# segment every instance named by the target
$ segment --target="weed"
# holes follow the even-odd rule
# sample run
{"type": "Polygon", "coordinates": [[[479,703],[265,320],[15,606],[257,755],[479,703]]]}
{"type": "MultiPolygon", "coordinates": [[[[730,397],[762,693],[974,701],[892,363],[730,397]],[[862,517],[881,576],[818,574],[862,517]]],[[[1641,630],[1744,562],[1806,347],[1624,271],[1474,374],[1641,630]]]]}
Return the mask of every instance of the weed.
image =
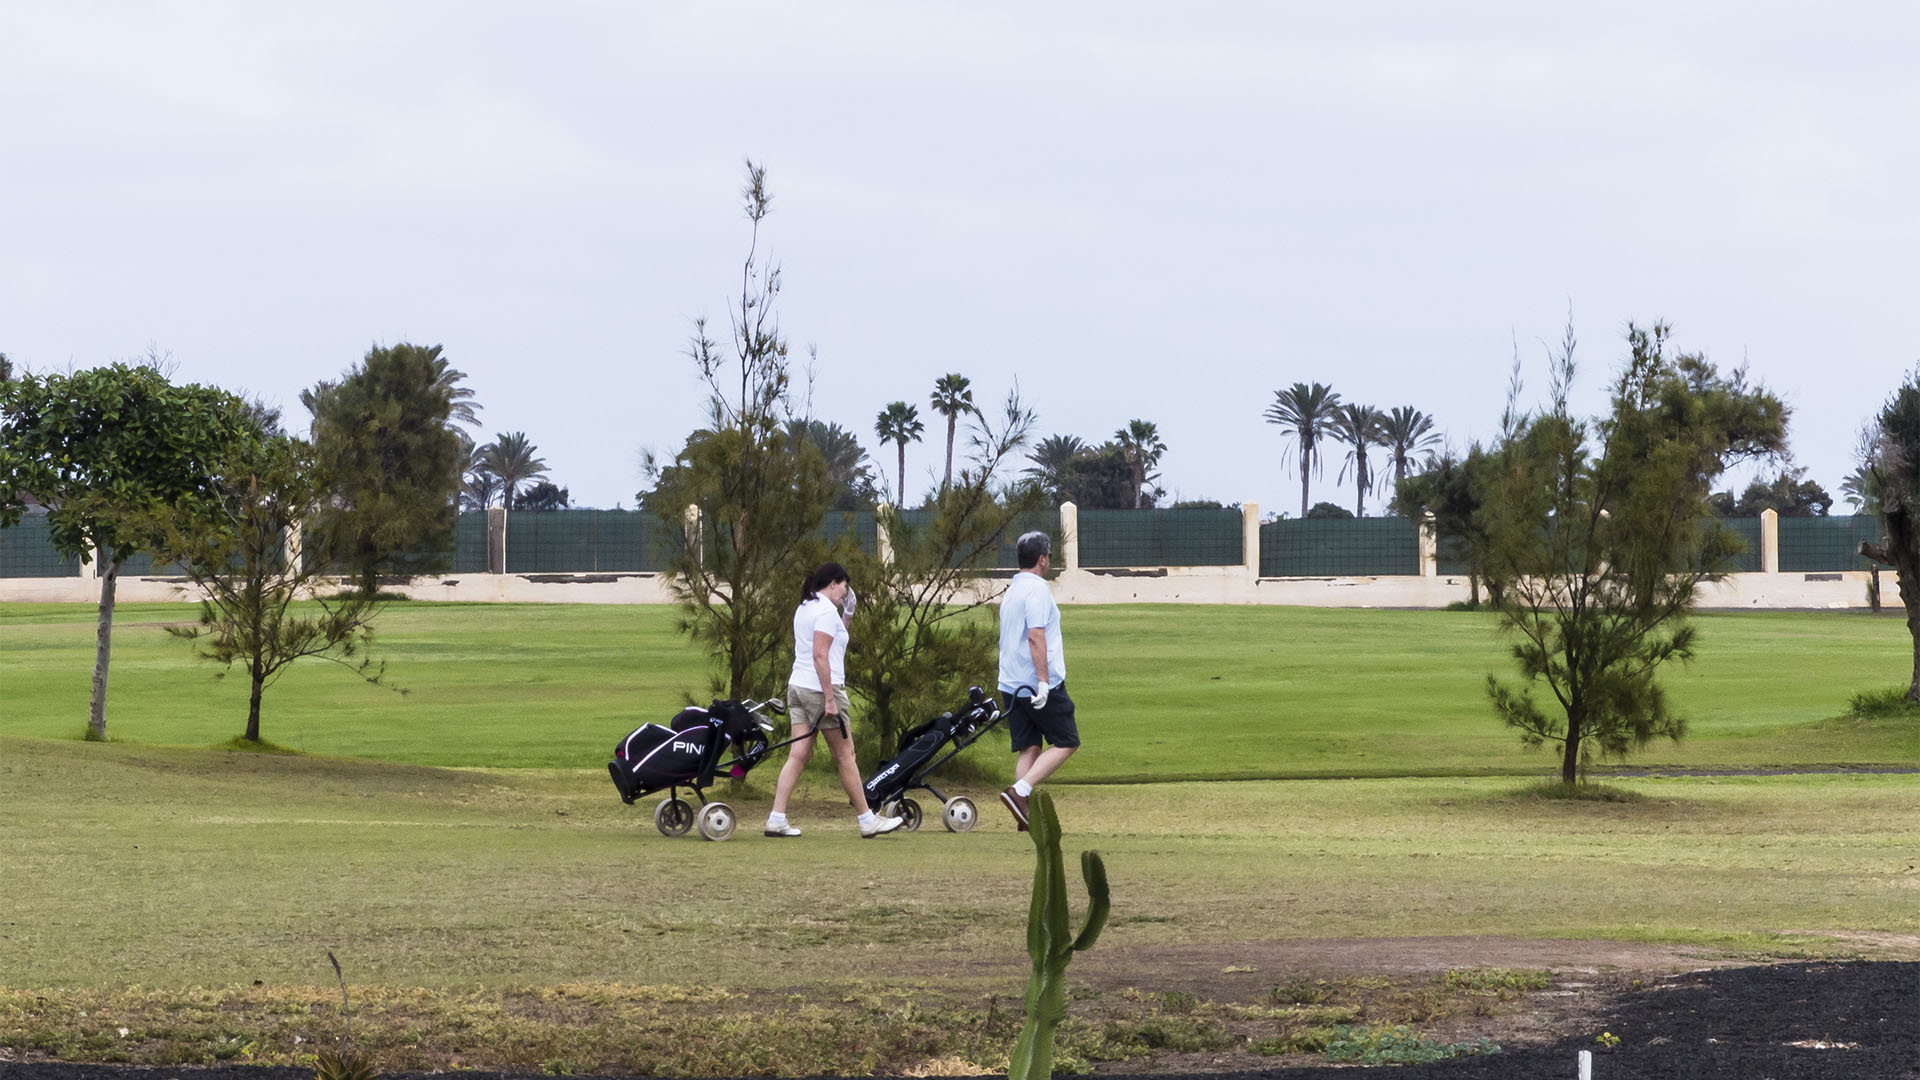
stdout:
{"type": "Polygon", "coordinates": [[[1855,718],[1868,719],[1910,717],[1920,713],[1920,706],[1907,699],[1907,687],[1898,686],[1880,690],[1860,691],[1852,694],[1849,703],[1849,714],[1855,718]]]}
{"type": "Polygon", "coordinates": [[[1295,978],[1273,988],[1269,995],[1271,1000],[1280,1004],[1307,1005],[1316,1005],[1326,1001],[1332,994],[1326,983],[1303,978],[1295,978]]]}
{"type": "Polygon", "coordinates": [[[1648,801],[1648,796],[1639,792],[1603,784],[1581,781],[1571,783],[1553,781],[1534,784],[1517,792],[1515,797],[1537,801],[1579,801],[1617,803],[1632,803],[1648,801]]]}
{"type": "Polygon", "coordinates": [[[1324,1052],[1335,1036],[1335,1029],[1330,1027],[1313,1027],[1302,1030],[1286,1033],[1279,1036],[1258,1041],[1251,1048],[1254,1053],[1267,1056],[1295,1053],[1311,1054],[1324,1052]]]}
{"type": "Polygon", "coordinates": [[[1367,1065],[1425,1063],[1449,1059],[1457,1056],[1498,1053],[1501,1047],[1484,1038],[1474,1042],[1449,1044],[1423,1038],[1404,1025],[1389,1028],[1353,1027],[1337,1027],[1324,1052],[1329,1061],[1367,1065]]]}
{"type": "Polygon", "coordinates": [[[1551,984],[1551,973],[1546,971],[1493,968],[1453,969],[1438,980],[1447,990],[1466,991],[1531,991],[1545,989],[1551,984]]]}
{"type": "Polygon", "coordinates": [[[1196,995],[1189,992],[1176,990],[1163,993],[1161,1003],[1164,1010],[1170,1013],[1181,1014],[1191,1014],[1201,1006],[1201,999],[1196,995]]]}

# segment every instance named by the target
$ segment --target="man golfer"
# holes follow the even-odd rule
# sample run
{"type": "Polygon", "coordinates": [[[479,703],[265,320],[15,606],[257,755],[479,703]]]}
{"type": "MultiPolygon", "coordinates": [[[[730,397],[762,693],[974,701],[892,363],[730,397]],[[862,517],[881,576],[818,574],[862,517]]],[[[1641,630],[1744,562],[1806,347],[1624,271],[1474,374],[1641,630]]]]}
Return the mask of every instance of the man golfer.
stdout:
{"type": "Polygon", "coordinates": [[[1067,693],[1059,610],[1044,577],[1050,568],[1050,537],[1038,531],[1019,536],[1016,546],[1019,569],[1001,599],[998,686],[1004,697],[1013,751],[1017,756],[1015,782],[1000,794],[1022,832],[1029,828],[1028,799],[1034,788],[1066,761],[1080,745],[1072,701],[1067,693]]]}

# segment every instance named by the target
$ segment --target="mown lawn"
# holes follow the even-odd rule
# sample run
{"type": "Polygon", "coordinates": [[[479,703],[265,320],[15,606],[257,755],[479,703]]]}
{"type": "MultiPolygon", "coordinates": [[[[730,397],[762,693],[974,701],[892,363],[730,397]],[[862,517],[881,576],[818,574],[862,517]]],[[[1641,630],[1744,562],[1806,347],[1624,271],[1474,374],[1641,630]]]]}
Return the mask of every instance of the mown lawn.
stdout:
{"type": "MultiPolygon", "coordinates": [[[[1552,756],[1528,752],[1493,719],[1483,690],[1487,672],[1507,676],[1512,665],[1489,617],[1470,613],[1128,605],[1072,608],[1065,613],[1069,675],[1087,744],[1067,774],[1079,781],[1285,777],[1548,773],[1552,756]]],[[[335,665],[308,661],[289,670],[267,695],[262,731],[270,742],[303,751],[427,765],[521,768],[592,767],[603,761],[614,740],[638,723],[663,718],[704,686],[704,663],[664,607],[416,604],[394,605],[379,623],[378,654],[387,661],[386,687],[369,686],[335,665]]],[[[1849,612],[1702,615],[1700,659],[1665,674],[1676,706],[1693,724],[1686,742],[1656,744],[1634,758],[1636,764],[1727,767],[1920,762],[1920,725],[1861,724],[1842,719],[1850,693],[1902,683],[1912,654],[1903,623],[1849,612]]],[[[123,605],[118,618],[109,702],[109,737],[142,745],[211,746],[239,734],[245,721],[246,685],[192,659],[161,627],[192,616],[187,605],[123,605]]],[[[0,605],[0,734],[71,739],[84,724],[92,655],[93,608],[74,605],[0,605]]]]}

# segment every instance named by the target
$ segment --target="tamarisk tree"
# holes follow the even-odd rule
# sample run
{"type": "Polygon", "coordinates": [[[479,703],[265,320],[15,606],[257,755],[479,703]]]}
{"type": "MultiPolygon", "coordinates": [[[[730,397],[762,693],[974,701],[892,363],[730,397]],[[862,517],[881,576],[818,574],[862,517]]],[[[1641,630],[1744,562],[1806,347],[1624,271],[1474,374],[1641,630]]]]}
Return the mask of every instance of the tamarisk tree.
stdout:
{"type": "Polygon", "coordinates": [[[1670,328],[1659,322],[1649,328],[1628,325],[1629,358],[1612,387],[1610,413],[1590,424],[1571,415],[1567,397],[1576,371],[1571,327],[1554,362],[1549,405],[1535,415],[1517,413],[1518,374],[1498,440],[1489,451],[1478,521],[1485,530],[1484,571],[1502,628],[1511,634],[1522,680],[1511,685],[1489,674],[1486,686],[1497,714],[1530,745],[1559,744],[1563,783],[1578,780],[1594,751],[1617,758],[1657,737],[1682,738],[1685,720],[1671,711],[1655,673],[1663,663],[1693,657],[1697,634],[1688,621],[1699,585],[1723,579],[1742,544],[1707,508],[1713,481],[1735,460],[1784,451],[1788,410],[1775,395],[1747,383],[1743,370],[1724,376],[1700,354],[1668,355],[1670,328]],[[1544,690],[1552,702],[1544,707],[1534,690],[1544,690]]]}
{"type": "Polygon", "coordinates": [[[1859,552],[1875,561],[1893,566],[1913,647],[1913,670],[1906,696],[1909,701],[1920,702],[1920,372],[1916,372],[1890,397],[1861,438],[1859,470],[1850,479],[1857,500],[1878,516],[1884,534],[1879,544],[1862,542],[1859,552]]]}

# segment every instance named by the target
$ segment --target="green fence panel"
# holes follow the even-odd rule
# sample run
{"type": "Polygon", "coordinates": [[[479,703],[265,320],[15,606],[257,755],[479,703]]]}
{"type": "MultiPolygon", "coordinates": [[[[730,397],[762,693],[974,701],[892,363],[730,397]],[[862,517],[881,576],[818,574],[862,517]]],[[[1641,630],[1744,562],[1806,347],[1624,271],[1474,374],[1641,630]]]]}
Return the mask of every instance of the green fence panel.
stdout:
{"type": "Polygon", "coordinates": [[[1079,564],[1083,567],[1237,566],[1243,562],[1243,518],[1239,509],[1193,509],[1081,510],[1078,515],[1079,541],[1079,564]]]}
{"type": "Polygon", "coordinates": [[[479,574],[488,572],[488,540],[487,515],[486,511],[463,511],[458,514],[455,526],[454,551],[452,561],[452,573],[457,574],[479,574]]]}
{"type": "MultiPolygon", "coordinates": [[[[1047,533],[1054,540],[1056,565],[1060,564],[1058,548],[1061,538],[1059,512],[1055,509],[1019,513],[1003,534],[987,566],[997,569],[1017,569],[1018,563],[1016,545],[1018,538],[1028,532],[1037,531],[1047,533]]],[[[898,511],[899,529],[906,535],[921,535],[931,528],[936,512],[927,508],[898,511]]]]}
{"type": "Polygon", "coordinates": [[[1763,553],[1760,518],[1727,518],[1721,522],[1727,529],[1737,535],[1745,543],[1745,550],[1733,558],[1730,568],[1730,572],[1761,572],[1763,568],[1763,553]]]}
{"type": "MultiPolygon", "coordinates": [[[[663,525],[655,514],[643,511],[560,510],[552,511],[515,511],[507,513],[506,570],[510,573],[589,573],[657,571],[665,568],[667,557],[663,525]]],[[[478,572],[485,572],[485,515],[481,512],[477,540],[479,551],[478,572]]]]}
{"type": "Polygon", "coordinates": [[[1392,576],[1417,576],[1419,572],[1418,527],[1412,520],[1398,517],[1314,520],[1286,519],[1261,525],[1261,577],[1392,576]]]}
{"type": "Polygon", "coordinates": [[[1870,514],[1804,518],[1780,518],[1778,522],[1779,568],[1780,572],[1827,572],[1869,569],[1874,563],[1857,553],[1861,541],[1878,543],[1883,532],[1877,519],[1870,514]]]}
{"type": "Polygon", "coordinates": [[[183,572],[179,566],[169,563],[160,563],[152,554],[145,552],[135,552],[122,563],[119,573],[121,578],[140,577],[183,577],[183,572]]]}
{"type": "Polygon", "coordinates": [[[78,559],[61,555],[53,545],[45,514],[27,514],[13,527],[0,528],[0,578],[30,578],[79,577],[81,572],[78,559]]]}
{"type": "Polygon", "coordinates": [[[851,534],[857,547],[861,550],[870,554],[877,552],[878,541],[877,515],[873,510],[855,511],[829,511],[814,534],[830,546],[834,544],[843,536],[851,534]]]}
{"type": "Polygon", "coordinates": [[[1436,538],[1436,573],[1442,576],[1465,576],[1471,571],[1464,554],[1466,541],[1463,537],[1443,534],[1436,538]]]}

